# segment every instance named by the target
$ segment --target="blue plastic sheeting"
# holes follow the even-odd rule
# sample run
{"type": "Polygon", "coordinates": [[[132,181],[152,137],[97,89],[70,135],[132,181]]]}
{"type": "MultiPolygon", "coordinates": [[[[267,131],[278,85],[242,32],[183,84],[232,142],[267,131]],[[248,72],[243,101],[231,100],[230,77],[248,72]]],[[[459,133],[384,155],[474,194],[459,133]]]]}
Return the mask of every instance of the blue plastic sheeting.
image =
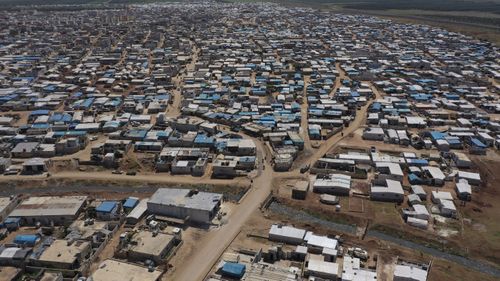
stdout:
{"type": "Polygon", "coordinates": [[[118,203],[115,201],[104,201],[96,208],[96,212],[109,213],[115,208],[118,203]]]}
{"type": "Polygon", "coordinates": [[[128,198],[125,202],[123,206],[124,208],[128,208],[129,209],[133,208],[137,205],[139,201],[135,198],[128,198]]]}
{"type": "Polygon", "coordinates": [[[72,118],[73,117],[69,114],[65,113],[54,113],[49,119],[49,123],[59,122],[63,122],[66,123],[71,122],[72,118]]]}
{"type": "Polygon", "coordinates": [[[46,129],[50,128],[50,125],[45,123],[42,123],[38,124],[34,124],[30,127],[33,129],[46,129]]]}
{"type": "Polygon", "coordinates": [[[55,131],[54,133],[54,137],[64,137],[62,136],[74,137],[83,136],[87,134],[85,131],[55,131]]]}
{"type": "Polygon", "coordinates": [[[409,183],[413,185],[418,184],[422,184],[423,182],[423,180],[415,174],[411,173],[408,175],[409,183]]]}
{"type": "Polygon", "coordinates": [[[473,146],[481,148],[486,148],[488,147],[479,140],[475,138],[471,138],[471,142],[473,146]]]}
{"type": "Polygon", "coordinates": [[[222,275],[235,278],[242,278],[245,273],[246,269],[246,266],[243,264],[237,263],[227,262],[223,265],[222,270],[222,275]]]}
{"type": "Polygon", "coordinates": [[[215,139],[211,137],[201,134],[199,136],[198,134],[194,141],[195,143],[200,144],[213,144],[215,141],[215,139]]]}
{"type": "Polygon", "coordinates": [[[39,241],[40,237],[37,235],[31,234],[33,235],[27,234],[25,235],[17,235],[14,240],[14,243],[20,245],[33,246],[39,241]]]}
{"type": "Polygon", "coordinates": [[[443,139],[445,138],[445,134],[444,134],[440,132],[432,131],[434,132],[430,132],[431,136],[432,139],[435,140],[443,139]]]}
{"type": "Polygon", "coordinates": [[[47,115],[51,112],[48,110],[34,110],[36,111],[32,111],[30,114],[30,116],[38,116],[47,115]]]}
{"type": "Polygon", "coordinates": [[[425,159],[407,159],[407,161],[408,165],[417,166],[426,166],[430,163],[425,159]]]}
{"type": "Polygon", "coordinates": [[[380,111],[382,106],[381,103],[376,102],[371,105],[371,110],[376,111],[380,111]]]}

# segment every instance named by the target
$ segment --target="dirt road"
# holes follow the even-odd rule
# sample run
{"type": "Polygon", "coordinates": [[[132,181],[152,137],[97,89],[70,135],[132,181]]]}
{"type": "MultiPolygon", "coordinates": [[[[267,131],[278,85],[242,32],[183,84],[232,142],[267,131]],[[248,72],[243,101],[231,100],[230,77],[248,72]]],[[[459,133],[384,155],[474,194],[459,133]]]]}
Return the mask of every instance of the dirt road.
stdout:
{"type": "Polygon", "coordinates": [[[369,103],[357,111],[355,119],[350,123],[349,127],[343,129],[343,136],[339,133],[333,136],[328,139],[315,151],[313,155],[304,161],[311,164],[315,163],[318,159],[322,157],[328,152],[332,149],[341,141],[346,138],[348,138],[349,134],[354,132],[361,126],[366,123],[366,115],[369,105],[369,103]]]}
{"type": "MultiPolygon", "coordinates": [[[[90,173],[86,172],[78,172],[71,171],[69,172],[61,172],[51,175],[50,179],[72,180],[102,181],[125,182],[152,183],[186,184],[192,184],[200,181],[208,185],[214,185],[243,184],[249,181],[247,178],[224,179],[213,179],[208,176],[210,175],[196,179],[189,175],[179,175],[157,174],[142,174],[134,176],[127,176],[123,174],[113,174],[109,171],[101,172],[94,172],[90,173]]],[[[45,176],[27,176],[20,175],[16,176],[0,176],[0,182],[7,182],[33,180],[45,180],[49,179],[45,176]]]]}
{"type": "MultiPolygon", "coordinates": [[[[191,256],[182,264],[186,265],[178,268],[171,274],[167,275],[164,280],[188,281],[197,280],[203,280],[210,271],[212,267],[238,234],[253,212],[258,209],[260,205],[270,193],[272,188],[272,180],[277,177],[288,177],[294,175],[300,175],[297,170],[286,173],[275,173],[272,169],[270,163],[266,161],[265,168],[259,166],[259,175],[254,180],[253,186],[231,215],[227,223],[218,229],[207,233],[199,242],[199,246],[191,256]]],[[[348,128],[344,129],[344,138],[339,134],[333,136],[320,146],[311,157],[305,158],[307,162],[313,163],[331,149],[343,139],[353,132],[366,122],[366,113],[369,105],[367,104],[358,111],[355,118],[348,128]]],[[[267,160],[271,158],[264,146],[259,140],[255,139],[260,160],[265,153],[267,160]]]]}
{"type": "MultiPolygon", "coordinates": [[[[175,272],[169,276],[165,277],[164,280],[186,281],[203,280],[222,254],[239,233],[242,227],[248,220],[254,211],[258,209],[260,205],[270,193],[272,186],[272,180],[275,175],[269,162],[265,160],[264,165],[259,167],[259,176],[254,179],[252,188],[248,191],[247,195],[241,200],[239,205],[233,211],[227,223],[218,229],[208,232],[203,238],[198,241],[198,245],[193,254],[183,261],[184,266],[177,268],[175,272]]],[[[262,143],[256,140],[260,160],[262,155],[266,153],[266,158],[269,159],[262,143]]]]}

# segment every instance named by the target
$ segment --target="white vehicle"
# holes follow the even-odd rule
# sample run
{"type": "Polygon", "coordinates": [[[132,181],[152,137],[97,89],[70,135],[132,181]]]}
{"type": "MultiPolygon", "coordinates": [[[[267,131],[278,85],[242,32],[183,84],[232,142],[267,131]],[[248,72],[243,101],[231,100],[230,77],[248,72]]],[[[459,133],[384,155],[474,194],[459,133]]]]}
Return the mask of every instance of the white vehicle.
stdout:
{"type": "Polygon", "coordinates": [[[348,254],[349,254],[362,260],[367,260],[369,256],[367,251],[357,247],[353,247],[348,249],[348,254]]]}

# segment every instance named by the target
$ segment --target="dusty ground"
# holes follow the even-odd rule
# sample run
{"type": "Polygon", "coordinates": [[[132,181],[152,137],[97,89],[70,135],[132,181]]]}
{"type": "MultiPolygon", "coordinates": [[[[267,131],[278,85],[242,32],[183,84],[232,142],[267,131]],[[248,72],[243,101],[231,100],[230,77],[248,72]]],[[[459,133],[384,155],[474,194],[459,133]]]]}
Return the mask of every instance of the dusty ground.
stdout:
{"type": "Polygon", "coordinates": [[[96,258],[89,268],[89,272],[92,273],[99,267],[100,263],[108,259],[113,257],[115,252],[118,247],[120,240],[120,236],[124,231],[124,226],[122,225],[114,234],[113,236],[105,247],[100,254],[96,258]]]}
{"type": "Polygon", "coordinates": [[[493,262],[500,266],[500,205],[497,203],[500,202],[500,172],[500,162],[498,154],[485,157],[473,157],[472,159],[482,172],[481,174],[485,184],[474,193],[472,197],[472,202],[468,202],[466,206],[461,208],[461,212],[464,219],[462,236],[462,240],[466,243],[467,249],[471,255],[478,256],[482,256],[489,261],[493,262]]]}
{"type": "MultiPolygon", "coordinates": [[[[296,180],[307,178],[303,174],[299,177],[288,174],[292,179],[287,178],[275,179],[274,186],[275,195],[281,203],[302,210],[319,217],[342,223],[350,224],[354,223],[359,226],[366,226],[398,236],[402,236],[409,240],[442,248],[442,239],[446,240],[446,250],[453,253],[464,255],[477,259],[481,259],[500,266],[500,226],[497,222],[500,218],[500,207],[496,204],[500,201],[499,188],[498,184],[500,177],[496,171],[500,171],[500,156],[494,152],[490,152],[485,156],[470,156],[476,165],[470,171],[480,171],[484,183],[481,188],[474,188],[472,201],[463,206],[460,205],[460,200],[454,200],[459,212],[459,219],[448,219],[438,216],[436,220],[430,222],[429,229],[423,230],[412,227],[404,223],[401,214],[401,209],[410,207],[406,201],[400,205],[389,203],[371,201],[367,198],[357,197],[340,197],[341,212],[335,212],[335,206],[326,205],[319,202],[319,195],[309,192],[305,201],[291,199],[291,189],[296,180]]],[[[406,148],[387,144],[378,150],[385,150],[393,152],[406,151],[406,148]]],[[[455,197],[454,183],[448,182],[438,190],[450,192],[455,197]]],[[[430,199],[430,193],[437,188],[429,187],[424,187],[428,194],[427,205],[430,212],[433,205],[430,199]]],[[[357,189],[366,190],[359,184],[364,182],[356,179],[355,184],[357,189]]],[[[435,151],[425,151],[421,150],[417,153],[435,153],[435,151]]],[[[359,144],[359,149],[368,146],[359,144]]],[[[336,151],[342,148],[336,147],[336,151]]]]}
{"type": "Polygon", "coordinates": [[[474,280],[489,281],[493,281],[497,280],[497,279],[488,275],[475,272],[463,267],[457,265],[443,260],[436,259],[433,263],[431,270],[428,276],[428,281],[435,281],[458,280],[474,280]]]}
{"type": "MultiPolygon", "coordinates": [[[[463,267],[457,264],[434,258],[425,254],[407,249],[391,243],[370,238],[362,240],[355,237],[343,234],[343,238],[346,239],[346,245],[353,245],[358,246],[368,251],[371,257],[378,256],[379,263],[377,269],[379,280],[392,280],[393,262],[398,258],[407,261],[426,263],[433,261],[433,266],[430,271],[428,280],[433,281],[464,280],[497,280],[488,275],[478,273],[472,270],[463,267]]],[[[303,222],[292,221],[285,217],[267,212],[260,220],[260,224],[267,225],[278,222],[294,225],[297,227],[306,228],[319,234],[326,235],[338,234],[335,230],[329,229],[303,222]]],[[[240,238],[254,241],[252,242],[244,242],[256,245],[261,245],[253,239],[242,234],[240,238]]],[[[249,229],[252,233],[267,233],[268,229],[257,231],[249,229]]],[[[256,214],[255,222],[261,214],[256,214]]]]}
{"type": "Polygon", "coordinates": [[[192,255],[196,248],[197,243],[203,236],[207,234],[207,231],[205,230],[190,227],[182,232],[183,244],[175,254],[169,261],[169,268],[161,280],[174,280],[173,276],[177,273],[178,269],[182,267],[186,259],[192,255]]]}
{"type": "MultiPolygon", "coordinates": [[[[393,264],[399,258],[408,261],[424,263],[428,263],[432,260],[432,266],[430,271],[428,280],[433,281],[462,280],[483,280],[488,281],[496,279],[486,275],[477,273],[453,263],[438,259],[434,259],[427,255],[402,248],[397,245],[372,239],[360,240],[352,236],[344,235],[342,237],[346,240],[345,245],[351,246],[355,245],[361,247],[369,252],[371,263],[375,264],[373,257],[377,256],[378,264],[376,266],[379,280],[392,280],[392,276],[394,268],[393,264]]],[[[325,235],[339,234],[333,230],[314,225],[301,221],[291,221],[289,218],[268,212],[262,213],[256,210],[249,219],[248,222],[227,249],[226,253],[236,253],[243,249],[257,251],[262,248],[265,251],[275,244],[266,239],[270,226],[274,223],[281,223],[311,230],[318,234],[325,235]]],[[[284,246],[289,250],[296,248],[293,246],[284,246]]],[[[286,265],[288,261],[282,261],[277,264],[286,265]]],[[[211,272],[215,272],[215,266],[211,272]]]]}

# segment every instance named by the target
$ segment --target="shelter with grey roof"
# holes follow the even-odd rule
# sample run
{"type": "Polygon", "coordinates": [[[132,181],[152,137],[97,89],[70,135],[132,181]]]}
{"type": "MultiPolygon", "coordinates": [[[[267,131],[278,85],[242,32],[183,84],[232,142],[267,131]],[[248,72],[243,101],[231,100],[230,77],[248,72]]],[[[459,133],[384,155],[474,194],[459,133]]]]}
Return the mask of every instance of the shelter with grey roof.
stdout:
{"type": "Polygon", "coordinates": [[[199,223],[209,223],[219,210],[222,200],[223,194],[200,192],[196,190],[161,188],[156,191],[148,202],[148,210],[150,213],[183,219],[199,223]]]}

